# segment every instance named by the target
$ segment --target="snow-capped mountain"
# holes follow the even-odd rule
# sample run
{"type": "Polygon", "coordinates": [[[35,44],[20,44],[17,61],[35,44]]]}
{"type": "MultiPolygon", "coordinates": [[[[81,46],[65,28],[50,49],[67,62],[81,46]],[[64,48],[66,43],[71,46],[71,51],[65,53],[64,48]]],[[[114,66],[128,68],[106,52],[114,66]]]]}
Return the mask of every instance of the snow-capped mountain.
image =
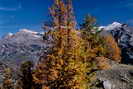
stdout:
{"type": "Polygon", "coordinates": [[[126,63],[133,64],[133,27],[131,27],[125,24],[117,23],[119,22],[115,22],[107,26],[101,26],[100,29],[103,29],[104,32],[108,32],[111,33],[118,43],[122,51],[123,62],[126,63]]]}
{"type": "Polygon", "coordinates": [[[118,28],[122,26],[122,24],[118,22],[113,22],[113,23],[107,26],[102,26],[98,27],[101,29],[104,28],[104,30],[112,30],[116,28],[118,28]]]}
{"type": "MultiPolygon", "coordinates": [[[[21,63],[23,61],[27,60],[31,60],[35,61],[38,60],[39,56],[40,56],[41,50],[47,48],[48,45],[45,44],[43,40],[43,34],[38,32],[33,31],[26,29],[21,29],[20,31],[14,34],[13,33],[9,33],[1,38],[0,41],[0,62],[1,60],[3,61],[11,64],[16,63],[21,63]],[[13,62],[13,63],[9,63],[11,62],[13,62]]],[[[129,25],[118,23],[119,22],[115,22],[107,26],[102,26],[98,28],[104,30],[101,32],[110,33],[114,36],[114,37],[118,43],[121,49],[122,49],[122,55],[124,64],[125,63],[129,63],[133,64],[133,28],[128,26],[129,25]]]]}
{"type": "Polygon", "coordinates": [[[20,31],[14,34],[13,33],[9,33],[1,38],[0,41],[0,61],[3,61],[9,63],[10,65],[15,63],[20,64],[22,61],[29,60],[35,61],[36,60],[39,58],[41,49],[45,48],[47,46],[44,43],[42,37],[43,39],[43,34],[29,30],[25,29],[21,29],[20,31]]]}

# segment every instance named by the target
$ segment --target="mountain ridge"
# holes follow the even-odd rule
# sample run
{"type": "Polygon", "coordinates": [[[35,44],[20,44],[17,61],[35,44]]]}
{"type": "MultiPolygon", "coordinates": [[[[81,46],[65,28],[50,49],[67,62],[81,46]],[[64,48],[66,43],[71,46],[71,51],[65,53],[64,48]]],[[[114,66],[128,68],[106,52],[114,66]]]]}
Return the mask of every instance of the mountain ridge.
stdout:
{"type": "Polygon", "coordinates": [[[0,60],[9,62],[9,61],[12,62],[8,64],[12,64],[11,63],[15,64],[14,63],[19,64],[23,61],[29,60],[36,61],[39,57],[41,53],[41,50],[46,46],[43,42],[42,35],[44,35],[38,32],[32,31],[31,31],[27,29],[23,29],[18,32],[14,34],[11,33],[6,35],[7,36],[3,36],[0,40],[0,60]]]}
{"type": "MultiPolygon", "coordinates": [[[[0,41],[0,60],[8,59],[13,60],[17,60],[21,58],[19,57],[15,57],[17,58],[13,59],[14,57],[19,55],[22,56],[22,55],[26,56],[26,59],[31,59],[35,61],[36,60],[37,60],[41,52],[40,50],[45,49],[47,45],[43,42],[43,33],[38,32],[27,29],[21,29],[21,30],[14,34],[13,33],[9,33],[1,38],[0,41]],[[13,56],[13,57],[10,56],[14,55],[13,56]],[[36,56],[33,56],[34,55],[36,56]],[[28,57],[29,56],[31,57],[28,57]]],[[[114,37],[122,51],[122,57],[123,63],[129,64],[133,64],[133,32],[133,27],[129,27],[128,25],[119,23],[120,22],[115,22],[111,24],[110,24],[107,26],[100,26],[99,29],[104,33],[104,32],[110,34],[114,37]]],[[[105,34],[101,34],[104,35],[106,35],[105,34]]],[[[24,60],[24,58],[21,59],[24,60]]]]}

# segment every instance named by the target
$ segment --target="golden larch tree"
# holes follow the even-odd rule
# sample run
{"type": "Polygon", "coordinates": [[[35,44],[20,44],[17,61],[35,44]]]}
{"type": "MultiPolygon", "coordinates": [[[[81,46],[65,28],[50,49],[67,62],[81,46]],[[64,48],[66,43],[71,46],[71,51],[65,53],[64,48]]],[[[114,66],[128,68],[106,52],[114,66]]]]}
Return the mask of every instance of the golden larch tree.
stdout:
{"type": "MultiPolygon", "coordinates": [[[[85,61],[85,57],[82,50],[83,49],[82,46],[83,41],[82,40],[78,35],[78,31],[76,31],[75,26],[76,24],[73,13],[72,4],[71,0],[67,0],[65,4],[62,0],[55,0],[55,2],[51,9],[50,7],[50,12],[51,14],[53,27],[52,28],[53,30],[49,32],[48,32],[52,38],[52,47],[50,48],[51,52],[47,54],[44,54],[40,59],[36,67],[36,69],[33,75],[34,81],[39,84],[42,84],[42,89],[85,89],[87,88],[86,71],[87,73],[86,67],[87,65],[85,61]]],[[[46,26],[45,28],[50,28],[46,26]]]]}

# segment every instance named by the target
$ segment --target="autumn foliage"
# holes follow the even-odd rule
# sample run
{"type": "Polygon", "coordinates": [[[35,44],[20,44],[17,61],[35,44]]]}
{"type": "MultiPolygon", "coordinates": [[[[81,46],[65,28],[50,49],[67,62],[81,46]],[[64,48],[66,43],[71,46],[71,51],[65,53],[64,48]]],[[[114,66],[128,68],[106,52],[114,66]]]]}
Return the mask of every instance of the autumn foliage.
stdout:
{"type": "Polygon", "coordinates": [[[50,26],[46,24],[44,25],[44,29],[48,30],[47,35],[49,35],[51,38],[49,42],[53,44],[52,45],[48,50],[52,50],[46,54],[46,53],[41,57],[36,66],[35,72],[33,74],[33,79],[36,84],[38,84],[42,85],[42,89],[84,89],[93,87],[91,83],[91,82],[95,80],[95,72],[91,72],[97,69],[108,69],[112,66],[107,62],[110,60],[109,57],[114,60],[117,61],[120,54],[119,52],[115,52],[115,56],[113,52],[118,50],[115,49],[118,48],[118,47],[114,40],[106,38],[106,42],[104,39],[103,41],[103,37],[100,37],[99,32],[92,30],[96,30],[98,29],[94,29],[95,25],[95,18],[91,17],[92,16],[86,17],[85,21],[82,25],[81,31],[77,31],[75,27],[76,23],[75,19],[74,18],[71,0],[66,1],[64,4],[63,0],[55,0],[55,1],[54,5],[50,8],[51,22],[52,26],[50,26]],[[114,42],[113,45],[112,47],[112,43],[110,44],[109,42],[114,42]],[[109,51],[107,50],[112,49],[113,51],[109,51]]]}
{"type": "Polygon", "coordinates": [[[13,81],[12,70],[10,68],[6,68],[4,71],[4,77],[2,85],[0,88],[1,89],[14,89],[14,85],[13,81]]]}
{"type": "Polygon", "coordinates": [[[108,45],[109,56],[110,58],[111,59],[118,62],[121,62],[121,52],[120,48],[119,48],[117,43],[114,38],[110,35],[107,36],[103,38],[105,39],[107,45],[108,45]]]}
{"type": "Polygon", "coordinates": [[[91,58],[89,59],[95,59],[96,63],[97,66],[101,69],[106,69],[107,67],[107,70],[110,66],[111,65],[107,62],[110,60],[117,61],[115,62],[120,62],[121,60],[121,51],[117,44],[117,43],[113,37],[109,34],[110,35],[102,36],[100,34],[100,30],[99,32],[97,27],[96,29],[96,21],[94,17],[89,15],[87,16],[86,17],[83,24],[81,24],[81,28],[82,38],[83,39],[87,42],[84,42],[87,44],[83,46],[86,46],[86,50],[90,51],[87,53],[92,56],[90,56],[91,58]],[[103,67],[105,68],[100,68],[103,67]]]}
{"type": "MultiPolygon", "coordinates": [[[[86,64],[84,55],[82,55],[82,40],[78,35],[78,30],[77,32],[75,28],[75,24],[74,17],[72,11],[71,0],[67,0],[69,1],[65,4],[62,0],[55,0],[55,4],[54,5],[50,10],[53,21],[53,29],[54,29],[51,33],[50,31],[53,41],[53,47],[49,48],[52,49],[52,52],[42,57],[38,63],[37,68],[36,66],[36,71],[33,75],[34,81],[37,83],[42,84],[43,89],[86,89],[87,85],[86,74],[86,64]]],[[[47,25],[46,28],[48,28],[47,25]]]]}
{"type": "MultiPolygon", "coordinates": [[[[70,0],[54,0],[54,4],[50,9],[49,7],[50,12],[50,16],[51,18],[49,23],[45,23],[43,27],[45,31],[44,37],[43,38],[44,42],[46,42],[48,46],[47,48],[47,52],[43,52],[39,59],[34,67],[33,66],[33,65],[30,61],[22,63],[20,70],[20,75],[15,87],[15,89],[91,89],[95,89],[96,71],[99,70],[104,70],[112,68],[108,61],[112,61],[120,62],[121,60],[121,52],[117,44],[111,35],[109,35],[105,37],[100,36],[100,31],[98,31],[98,29],[96,25],[96,19],[92,16],[88,15],[84,20],[84,21],[81,25],[81,26],[80,30],[76,30],[76,23],[73,11],[72,5],[72,1],[70,0]]],[[[12,89],[12,82],[10,77],[9,73],[5,79],[4,78],[3,84],[4,89],[12,89]]],[[[10,70],[6,72],[10,73],[10,70]]]]}

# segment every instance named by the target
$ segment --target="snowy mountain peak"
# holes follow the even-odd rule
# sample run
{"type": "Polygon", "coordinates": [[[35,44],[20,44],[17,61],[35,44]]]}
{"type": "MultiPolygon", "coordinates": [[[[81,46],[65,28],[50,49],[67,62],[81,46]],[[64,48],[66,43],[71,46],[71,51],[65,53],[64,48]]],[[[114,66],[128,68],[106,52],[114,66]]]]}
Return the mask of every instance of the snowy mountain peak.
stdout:
{"type": "Polygon", "coordinates": [[[41,54],[41,50],[45,48],[46,48],[47,45],[43,42],[43,35],[40,34],[42,33],[31,31],[33,30],[24,29],[22,29],[16,33],[12,34],[13,33],[10,33],[6,35],[0,39],[0,60],[9,60],[14,62],[15,63],[20,63],[25,60],[38,60],[39,55],[41,54]]]}
{"type": "Polygon", "coordinates": [[[28,38],[32,39],[36,39],[37,37],[37,39],[40,38],[41,38],[42,34],[41,36],[39,32],[31,31],[33,30],[24,29],[20,29],[20,31],[15,34],[15,37],[18,38],[23,38],[26,39],[26,38],[30,39],[28,38]]]}
{"type": "Polygon", "coordinates": [[[100,26],[99,29],[110,30],[112,30],[116,28],[122,27],[122,24],[118,22],[113,22],[113,23],[107,26],[100,26]]]}
{"type": "Polygon", "coordinates": [[[110,25],[115,26],[121,26],[122,24],[118,22],[114,22],[110,25]]]}
{"type": "Polygon", "coordinates": [[[13,33],[9,33],[6,35],[10,36],[13,36],[13,33]]]}
{"type": "Polygon", "coordinates": [[[26,29],[20,29],[20,32],[24,33],[37,34],[38,32],[33,31],[26,29]]]}
{"type": "Polygon", "coordinates": [[[37,44],[37,41],[39,44],[41,40],[42,42],[43,36],[42,38],[43,34],[42,36],[39,32],[37,32],[30,30],[26,29],[22,29],[18,32],[13,34],[11,33],[8,34],[3,37],[1,38],[3,39],[0,39],[1,42],[7,44],[7,43],[11,44],[15,43],[16,44],[23,44],[28,45],[33,44],[37,44]]]}
{"type": "Polygon", "coordinates": [[[9,33],[4,36],[2,37],[5,39],[9,39],[10,38],[15,34],[11,33],[9,33]]]}

